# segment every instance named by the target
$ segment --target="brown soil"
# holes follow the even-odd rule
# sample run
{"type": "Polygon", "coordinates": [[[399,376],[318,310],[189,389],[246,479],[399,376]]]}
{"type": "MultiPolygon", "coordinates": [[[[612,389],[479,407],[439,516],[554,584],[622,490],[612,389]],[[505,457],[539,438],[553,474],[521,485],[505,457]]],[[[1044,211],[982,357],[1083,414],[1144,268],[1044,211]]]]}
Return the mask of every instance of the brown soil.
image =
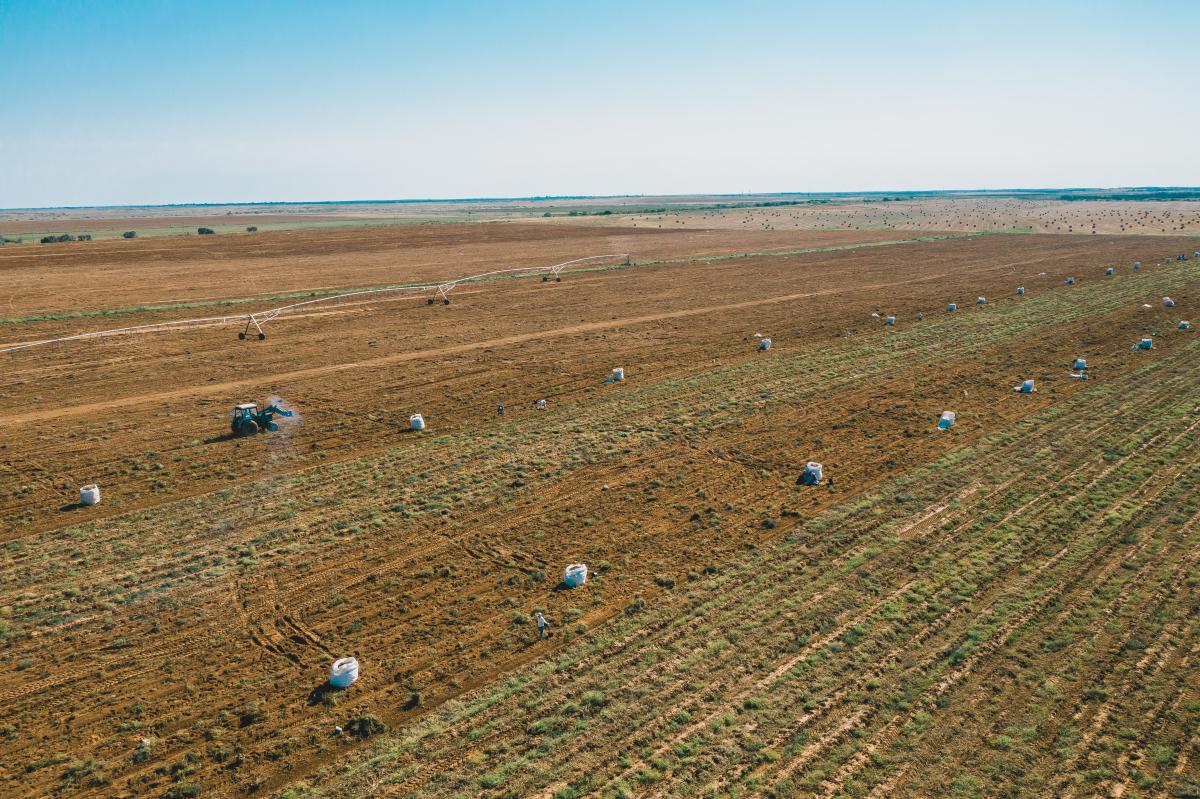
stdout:
{"type": "MultiPolygon", "coordinates": [[[[594,629],[631,602],[776,536],[761,518],[812,513],[1080,390],[1063,365],[1083,354],[1093,370],[1120,369],[1132,339],[1173,319],[1160,309],[1129,308],[1060,325],[1051,340],[1032,336],[930,360],[920,351],[881,372],[855,372],[855,347],[887,347],[890,333],[871,312],[895,313],[899,330],[942,321],[948,300],[973,315],[1010,302],[1016,284],[1033,296],[1069,291],[1064,276],[1101,281],[1104,267],[1187,247],[1188,240],[1007,235],[804,254],[665,264],[565,276],[563,283],[523,279],[463,287],[448,307],[413,298],[344,305],[275,321],[265,342],[235,340],[236,325],[128,336],[11,354],[0,377],[0,529],[11,553],[0,575],[0,599],[14,630],[0,684],[11,733],[0,739],[0,794],[37,795],[57,790],[105,795],[160,795],[175,781],[196,782],[211,796],[278,787],[339,762],[329,731],[351,715],[367,711],[394,725],[556,649],[573,619],[594,629]],[[773,401],[791,382],[757,377],[765,358],[829,357],[834,378],[806,402],[773,401]],[[280,433],[231,440],[226,415],[235,403],[278,395],[300,412],[280,433]],[[363,662],[363,679],[340,705],[319,690],[332,658],[353,653],[363,662]],[[554,590],[562,566],[577,559],[596,565],[603,574],[586,598],[554,590]],[[837,476],[835,491],[790,492],[799,464],[812,456],[837,476]],[[676,434],[663,425],[698,408],[722,422],[699,434],[676,434]],[[522,621],[534,607],[545,607],[559,637],[537,645],[522,621]],[[108,782],[66,781],[70,762],[90,759],[108,782]],[[933,433],[931,421],[947,406],[961,414],[953,438],[933,433]],[[79,485],[100,482],[105,501],[94,509],[75,506],[79,485]],[[1026,376],[1039,378],[1040,394],[1018,399],[1008,388],[1026,376]],[[406,432],[408,415],[419,410],[431,427],[420,436],[406,432]],[[626,368],[625,384],[602,383],[614,365],[626,368]],[[737,521],[738,535],[708,521],[715,514],[737,521]],[[757,353],[755,331],[773,338],[773,349],[757,353]],[[143,738],[152,739],[146,759],[135,756],[143,738]]],[[[640,261],[847,244],[882,234],[626,230],[597,226],[505,224],[79,244],[48,251],[0,252],[9,316],[452,277],[498,265],[536,265],[599,252],[632,252],[640,261]]],[[[6,324],[0,336],[15,342],[105,325],[104,318],[6,324]]],[[[121,315],[125,325],[177,316],[177,312],[121,315]]]]}
{"type": "MultiPolygon", "coordinates": [[[[506,223],[266,232],[254,235],[91,241],[48,246],[0,248],[0,313],[8,317],[245,297],[447,279],[508,267],[544,266],[579,257],[607,253],[630,252],[640,261],[742,252],[824,247],[912,238],[912,234],[886,231],[749,233],[737,234],[720,231],[682,231],[616,230],[584,225],[552,226],[506,223]]],[[[80,329],[111,327],[89,319],[80,329]]],[[[165,318],[187,318],[185,312],[165,318]]]]}

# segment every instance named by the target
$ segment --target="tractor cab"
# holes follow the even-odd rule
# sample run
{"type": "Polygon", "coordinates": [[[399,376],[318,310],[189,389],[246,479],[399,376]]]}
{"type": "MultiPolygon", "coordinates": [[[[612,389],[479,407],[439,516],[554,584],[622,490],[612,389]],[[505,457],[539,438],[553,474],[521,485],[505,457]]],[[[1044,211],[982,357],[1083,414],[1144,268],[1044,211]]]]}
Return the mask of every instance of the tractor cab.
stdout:
{"type": "Polygon", "coordinates": [[[256,420],[257,412],[257,403],[251,402],[237,405],[231,413],[231,430],[236,435],[254,435],[258,432],[259,426],[256,420]]]}

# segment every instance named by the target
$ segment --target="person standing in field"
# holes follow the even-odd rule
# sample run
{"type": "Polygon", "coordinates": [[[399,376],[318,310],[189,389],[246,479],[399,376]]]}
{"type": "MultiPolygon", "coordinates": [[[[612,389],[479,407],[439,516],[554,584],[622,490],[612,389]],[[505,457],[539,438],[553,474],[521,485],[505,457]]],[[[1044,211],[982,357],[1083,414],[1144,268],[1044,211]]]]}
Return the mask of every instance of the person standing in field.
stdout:
{"type": "Polygon", "coordinates": [[[539,635],[539,639],[544,639],[546,635],[546,629],[548,625],[547,621],[541,611],[536,612],[536,619],[539,635]]]}
{"type": "Polygon", "coordinates": [[[505,413],[505,406],[502,401],[497,407],[498,415],[502,417],[505,413]]]}

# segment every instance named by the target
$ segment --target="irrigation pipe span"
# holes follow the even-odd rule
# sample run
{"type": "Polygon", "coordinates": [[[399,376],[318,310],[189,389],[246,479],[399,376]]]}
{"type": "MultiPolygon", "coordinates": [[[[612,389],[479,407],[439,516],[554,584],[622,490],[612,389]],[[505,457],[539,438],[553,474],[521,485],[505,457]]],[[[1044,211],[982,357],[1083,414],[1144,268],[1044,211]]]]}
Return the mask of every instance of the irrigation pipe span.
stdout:
{"type": "Polygon", "coordinates": [[[398,286],[359,290],[312,299],[254,313],[207,317],[172,321],[94,331],[56,338],[14,344],[0,349],[0,353],[8,353],[48,345],[119,335],[235,321],[245,322],[245,328],[238,336],[244,340],[253,326],[261,340],[266,337],[262,325],[290,311],[322,303],[333,303],[350,298],[391,293],[410,293],[435,292],[427,301],[432,305],[439,297],[444,304],[449,304],[449,293],[459,285],[505,275],[525,274],[530,275],[543,274],[543,282],[552,278],[561,280],[560,274],[569,267],[595,261],[623,258],[629,264],[631,256],[627,252],[583,257],[547,266],[521,267],[494,270],[439,283],[414,286],[398,286]]]}

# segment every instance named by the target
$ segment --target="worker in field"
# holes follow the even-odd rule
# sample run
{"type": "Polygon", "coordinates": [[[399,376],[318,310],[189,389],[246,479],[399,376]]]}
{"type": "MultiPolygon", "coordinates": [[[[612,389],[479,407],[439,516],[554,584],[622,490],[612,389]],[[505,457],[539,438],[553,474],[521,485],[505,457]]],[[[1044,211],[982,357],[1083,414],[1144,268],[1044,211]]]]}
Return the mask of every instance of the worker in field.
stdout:
{"type": "Polygon", "coordinates": [[[505,413],[505,406],[503,402],[500,402],[497,407],[497,411],[499,416],[503,416],[505,413]]]}
{"type": "Polygon", "coordinates": [[[541,611],[536,612],[536,619],[539,635],[539,639],[544,639],[546,636],[546,629],[548,625],[547,621],[541,611]]]}

